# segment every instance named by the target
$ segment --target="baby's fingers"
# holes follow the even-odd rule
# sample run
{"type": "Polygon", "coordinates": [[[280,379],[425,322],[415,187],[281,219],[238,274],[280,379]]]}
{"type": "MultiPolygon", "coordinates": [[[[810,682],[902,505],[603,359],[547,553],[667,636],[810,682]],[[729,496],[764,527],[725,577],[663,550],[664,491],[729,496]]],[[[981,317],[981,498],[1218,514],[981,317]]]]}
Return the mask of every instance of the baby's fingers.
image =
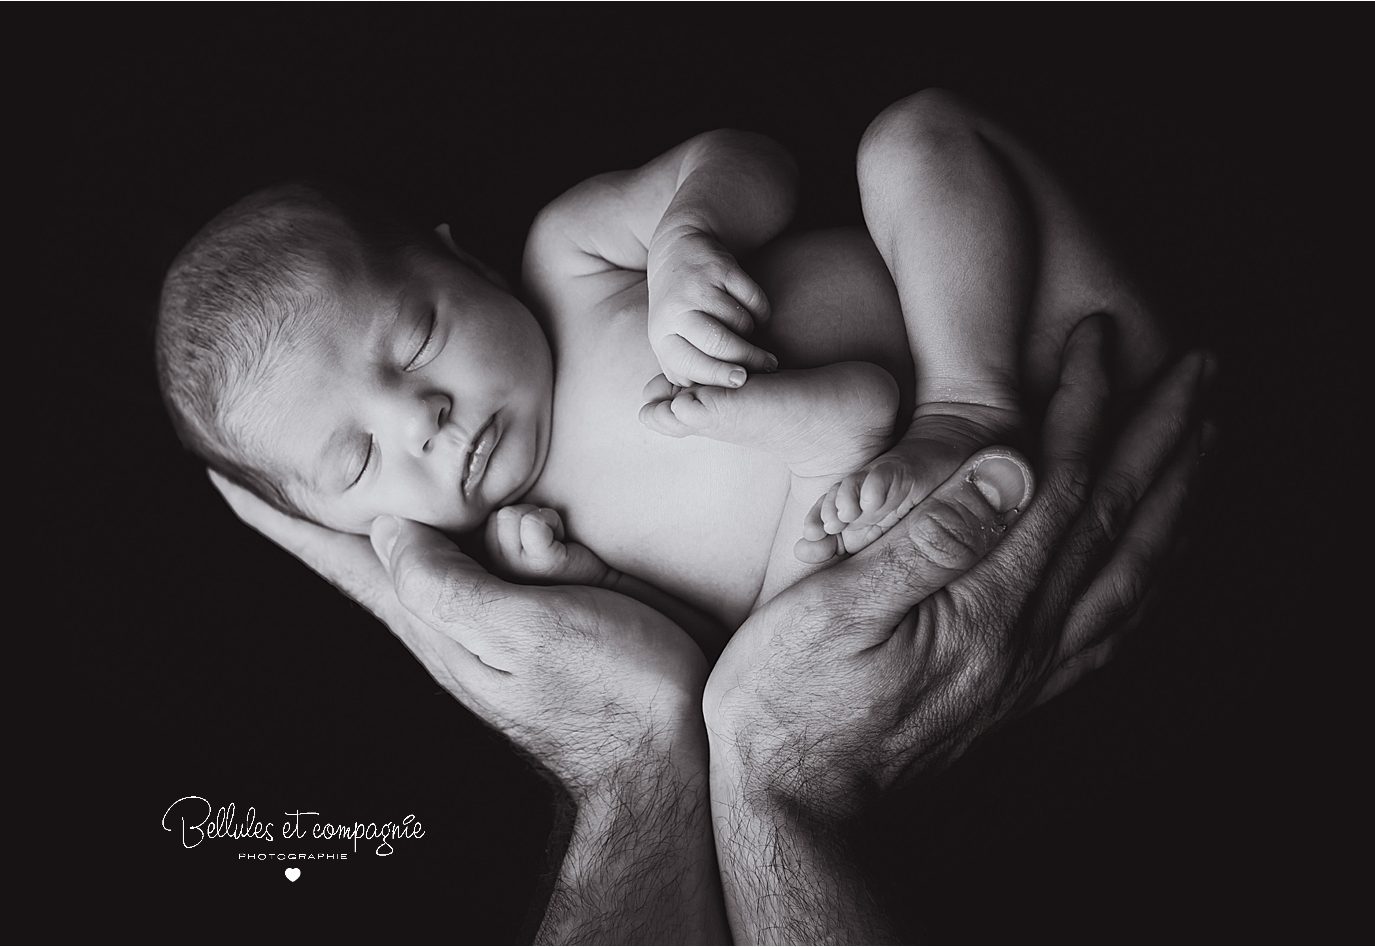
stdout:
{"type": "Polygon", "coordinates": [[[547,556],[554,546],[556,541],[554,529],[545,513],[553,511],[537,510],[520,518],[519,530],[522,548],[527,554],[539,557],[547,556]]]}
{"type": "Polygon", "coordinates": [[[769,352],[746,341],[740,332],[752,330],[753,326],[735,307],[734,301],[723,298],[710,307],[685,313],[678,334],[686,339],[707,356],[718,360],[738,363],[750,371],[773,371],[777,366],[777,359],[769,352]],[[742,331],[732,328],[730,315],[746,320],[742,331]]]}
{"type": "Polygon", "coordinates": [[[502,508],[488,520],[486,535],[487,545],[490,551],[507,563],[518,559],[522,548],[521,525],[525,515],[537,508],[530,504],[520,504],[502,508]]]}
{"type": "Polygon", "coordinates": [[[736,389],[745,383],[749,370],[768,371],[776,363],[769,354],[747,343],[716,323],[714,329],[694,330],[664,338],[658,347],[660,362],[669,381],[680,386],[703,385],[736,389]]]}
{"type": "Polygon", "coordinates": [[[771,316],[771,307],[765,294],[755,281],[736,265],[729,270],[721,281],[722,288],[752,315],[756,320],[765,321],[771,316]]]}
{"type": "Polygon", "coordinates": [[[747,371],[742,365],[726,362],[710,357],[679,334],[665,337],[658,347],[658,355],[666,377],[672,384],[682,387],[701,384],[732,388],[740,387],[747,379],[747,371]]]}

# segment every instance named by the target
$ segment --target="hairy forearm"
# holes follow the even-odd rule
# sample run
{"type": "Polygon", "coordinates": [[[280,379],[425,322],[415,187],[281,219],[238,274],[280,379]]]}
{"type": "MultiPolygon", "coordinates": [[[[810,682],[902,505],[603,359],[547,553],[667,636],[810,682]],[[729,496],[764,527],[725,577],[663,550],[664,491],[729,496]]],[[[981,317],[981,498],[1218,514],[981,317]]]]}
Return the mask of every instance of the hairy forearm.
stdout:
{"type": "Polygon", "coordinates": [[[570,841],[536,940],[540,943],[722,943],[728,940],[714,854],[706,776],[699,764],[681,762],[686,757],[651,751],[623,764],[619,771],[579,799],[570,841]]]}
{"type": "Polygon", "coordinates": [[[655,235],[665,234],[684,227],[710,233],[733,253],[742,253],[759,246],[776,236],[790,222],[796,206],[797,174],[795,162],[779,144],[759,134],[723,129],[697,136],[688,143],[678,168],[675,191],[657,226],[655,235]]]}
{"type": "Polygon", "coordinates": [[[714,773],[712,809],[727,914],[734,937],[738,943],[895,943],[897,936],[875,902],[861,874],[840,824],[812,817],[758,789],[753,790],[714,773]]]}

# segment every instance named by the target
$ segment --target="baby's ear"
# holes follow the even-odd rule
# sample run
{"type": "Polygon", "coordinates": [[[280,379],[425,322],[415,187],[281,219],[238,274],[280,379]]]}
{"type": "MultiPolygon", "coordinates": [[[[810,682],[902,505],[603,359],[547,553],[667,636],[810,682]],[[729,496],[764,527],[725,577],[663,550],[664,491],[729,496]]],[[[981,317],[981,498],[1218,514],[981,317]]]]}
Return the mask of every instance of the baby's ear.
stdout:
{"type": "Polygon", "coordinates": [[[510,290],[509,284],[502,276],[482,262],[457,246],[452,237],[449,225],[445,223],[441,223],[435,228],[435,232],[443,244],[456,256],[489,281],[506,290],[510,290]]]}

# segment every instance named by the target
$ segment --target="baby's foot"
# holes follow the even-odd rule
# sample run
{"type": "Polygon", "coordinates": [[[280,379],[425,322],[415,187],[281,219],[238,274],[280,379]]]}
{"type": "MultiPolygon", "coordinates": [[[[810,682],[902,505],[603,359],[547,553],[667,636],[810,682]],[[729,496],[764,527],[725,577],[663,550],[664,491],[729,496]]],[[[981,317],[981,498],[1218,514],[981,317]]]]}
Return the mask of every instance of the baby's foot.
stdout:
{"type": "Polygon", "coordinates": [[[769,451],[788,463],[794,475],[801,477],[833,476],[870,460],[889,443],[898,403],[898,389],[890,373],[868,362],[842,362],[817,368],[755,374],[739,389],[705,386],[677,387],[660,374],[646,386],[640,420],[652,429],[670,436],[698,435],[769,451]]]}
{"type": "Polygon", "coordinates": [[[812,564],[856,553],[879,538],[980,448],[1005,441],[1016,429],[1019,419],[1015,411],[978,405],[948,404],[922,407],[910,431],[891,450],[837,482],[818,499],[804,519],[803,538],[795,546],[796,557],[812,564]]]}
{"type": "Polygon", "coordinates": [[[576,542],[566,542],[562,519],[556,511],[526,503],[502,508],[487,521],[486,544],[496,570],[512,578],[550,584],[603,585],[611,573],[610,568],[588,548],[576,542]]]}

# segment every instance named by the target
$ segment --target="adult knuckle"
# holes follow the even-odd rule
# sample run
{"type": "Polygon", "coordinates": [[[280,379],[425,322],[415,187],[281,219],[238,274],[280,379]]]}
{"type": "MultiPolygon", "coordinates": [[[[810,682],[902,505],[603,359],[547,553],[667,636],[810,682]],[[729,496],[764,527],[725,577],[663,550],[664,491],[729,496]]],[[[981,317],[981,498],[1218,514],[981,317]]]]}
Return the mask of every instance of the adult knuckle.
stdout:
{"type": "Polygon", "coordinates": [[[1104,481],[1098,485],[1089,504],[1089,510],[1093,518],[1097,534],[1109,540],[1117,538],[1135,506],[1135,496],[1127,486],[1117,481],[1104,481]]]}
{"type": "Polygon", "coordinates": [[[920,558],[942,569],[952,570],[961,568],[980,556],[986,547],[985,527],[970,516],[962,507],[945,500],[935,500],[918,520],[910,534],[912,546],[920,558]]]}
{"type": "Polygon", "coordinates": [[[1069,510],[1078,510],[1088,503],[1093,487],[1093,478],[1086,458],[1081,452],[1063,461],[1053,475],[1049,485],[1051,494],[1057,506],[1069,510]]]}

